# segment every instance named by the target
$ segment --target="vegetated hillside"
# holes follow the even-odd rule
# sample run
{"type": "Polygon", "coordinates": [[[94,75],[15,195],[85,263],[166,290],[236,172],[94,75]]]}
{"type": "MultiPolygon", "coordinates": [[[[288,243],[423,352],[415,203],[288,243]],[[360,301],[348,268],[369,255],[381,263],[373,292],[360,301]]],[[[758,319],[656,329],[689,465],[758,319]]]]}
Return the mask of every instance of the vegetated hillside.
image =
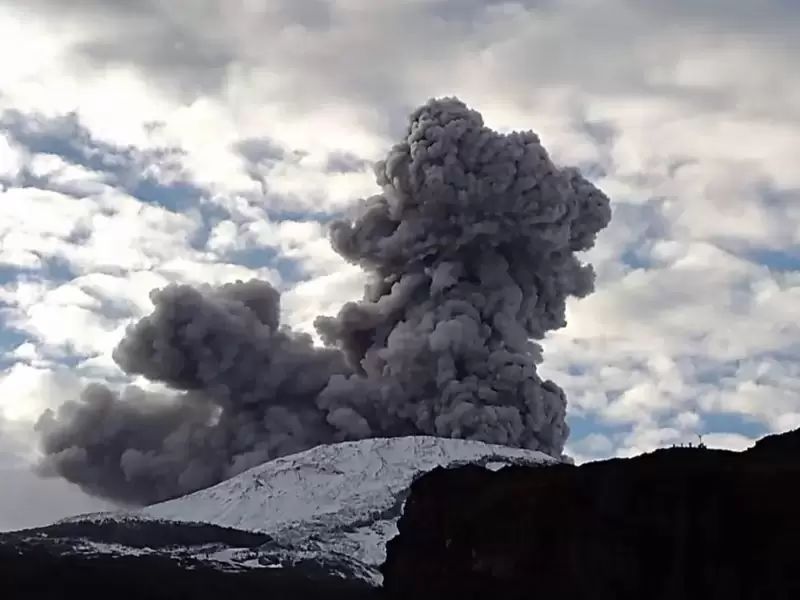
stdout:
{"type": "Polygon", "coordinates": [[[637,458],[602,461],[577,467],[561,464],[542,469],[511,467],[495,472],[468,466],[452,470],[436,470],[415,481],[399,525],[400,535],[388,543],[388,559],[382,568],[385,588],[392,597],[519,598],[691,600],[800,598],[800,430],[779,436],[769,436],[744,453],[696,448],[663,449],[637,458]]]}
{"type": "Polygon", "coordinates": [[[354,599],[376,597],[376,589],[358,579],[349,580],[329,574],[323,566],[310,562],[278,567],[245,568],[230,558],[236,551],[255,561],[259,561],[259,548],[270,541],[269,536],[197,524],[177,524],[154,522],[107,522],[65,523],[49,527],[0,535],[0,583],[3,599],[49,599],[88,598],[145,599],[264,598],[354,599]]]}

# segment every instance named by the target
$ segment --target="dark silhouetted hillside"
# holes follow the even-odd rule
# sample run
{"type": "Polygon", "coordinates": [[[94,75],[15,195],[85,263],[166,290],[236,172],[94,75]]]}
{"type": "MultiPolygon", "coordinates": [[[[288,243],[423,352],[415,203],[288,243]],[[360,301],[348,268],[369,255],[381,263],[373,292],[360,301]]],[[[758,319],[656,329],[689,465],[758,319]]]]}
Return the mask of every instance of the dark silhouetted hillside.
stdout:
{"type": "Polygon", "coordinates": [[[392,597],[513,598],[543,598],[608,600],[735,600],[800,598],[800,431],[762,439],[754,448],[742,453],[696,448],[668,448],[635,458],[603,461],[576,467],[564,464],[541,468],[511,467],[495,472],[472,466],[429,472],[414,483],[399,525],[400,535],[389,542],[384,586],[392,597]]]}
{"type": "Polygon", "coordinates": [[[252,550],[256,560],[259,548],[272,539],[265,535],[200,524],[181,524],[139,521],[64,523],[44,528],[0,535],[0,598],[7,599],[59,600],[76,598],[153,599],[177,600],[182,598],[223,600],[244,598],[353,599],[376,597],[377,590],[360,581],[333,576],[320,565],[310,562],[279,568],[239,568],[235,565],[216,565],[200,559],[201,555],[229,549],[252,550]],[[136,549],[148,550],[149,554],[136,555],[136,549]],[[101,547],[114,544],[112,549],[101,547]]]}

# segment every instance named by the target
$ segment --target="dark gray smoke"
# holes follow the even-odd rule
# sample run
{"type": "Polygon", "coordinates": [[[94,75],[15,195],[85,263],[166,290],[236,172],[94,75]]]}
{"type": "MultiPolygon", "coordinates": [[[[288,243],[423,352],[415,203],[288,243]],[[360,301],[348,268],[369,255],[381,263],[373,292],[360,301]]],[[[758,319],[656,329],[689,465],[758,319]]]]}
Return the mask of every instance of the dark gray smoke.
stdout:
{"type": "Polygon", "coordinates": [[[48,410],[37,423],[45,456],[41,466],[42,473],[61,475],[91,493],[126,503],[148,503],[203,488],[269,459],[335,440],[335,430],[325,422],[325,415],[316,405],[316,399],[333,374],[348,372],[339,350],[314,347],[310,335],[292,332],[279,326],[279,294],[269,283],[255,280],[213,288],[173,285],[150,293],[156,310],[130,328],[112,356],[122,369],[186,392],[168,396],[145,392],[131,385],[119,395],[102,385],[87,386],[80,401],[64,403],[55,414],[48,410]]]}
{"type": "Polygon", "coordinates": [[[374,167],[382,192],[364,201],[359,217],[331,225],[331,243],[342,256],[364,268],[371,277],[361,301],[344,305],[336,317],[319,317],[315,325],[328,348],[314,347],[310,338],[279,326],[279,295],[268,283],[253,281],[206,289],[175,285],[153,293],[154,313],[130,328],[113,356],[129,374],[140,374],[180,391],[167,397],[128,387],[120,396],[103,386],[88,387],[82,397],[42,416],[38,424],[45,456],[41,471],[62,476],[92,493],[127,503],[149,503],[205,487],[266,460],[322,443],[367,437],[423,434],[474,439],[539,450],[560,457],[567,435],[564,391],[536,374],[542,348],[534,340],[565,324],[565,298],[585,295],[593,289],[593,270],[574,255],[589,248],[611,217],[608,198],[573,169],[557,169],[533,132],[497,133],[485,127],[480,115],[455,99],[431,100],[412,114],[406,138],[374,167]]]}

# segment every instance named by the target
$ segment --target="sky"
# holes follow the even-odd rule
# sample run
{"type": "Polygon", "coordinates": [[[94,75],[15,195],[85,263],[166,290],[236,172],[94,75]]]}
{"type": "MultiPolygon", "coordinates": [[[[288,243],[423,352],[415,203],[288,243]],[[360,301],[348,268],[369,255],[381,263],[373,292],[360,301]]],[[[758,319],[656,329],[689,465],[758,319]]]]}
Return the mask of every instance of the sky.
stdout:
{"type": "Polygon", "coordinates": [[[281,289],[284,322],[313,334],[312,319],[362,295],[364,275],[330,249],[324,225],[378,191],[370,168],[402,134],[409,111],[432,97],[455,95],[482,113],[488,126],[501,131],[534,129],[557,164],[576,166],[612,199],[613,221],[585,257],[597,270],[595,294],[568,302],[567,327],[546,335],[541,373],[566,389],[571,436],[566,450],[577,462],[636,454],[680,442],[743,450],[764,434],[800,427],[800,79],[798,75],[800,4],[789,0],[674,0],[669,2],[622,0],[402,0],[138,0],[0,0],[0,478],[0,531],[46,523],[67,515],[109,507],[64,482],[38,477],[31,469],[38,455],[32,426],[42,411],[75,398],[89,381],[129,382],[110,357],[127,326],[150,311],[149,291],[172,282],[216,284],[257,277],[281,289]]]}

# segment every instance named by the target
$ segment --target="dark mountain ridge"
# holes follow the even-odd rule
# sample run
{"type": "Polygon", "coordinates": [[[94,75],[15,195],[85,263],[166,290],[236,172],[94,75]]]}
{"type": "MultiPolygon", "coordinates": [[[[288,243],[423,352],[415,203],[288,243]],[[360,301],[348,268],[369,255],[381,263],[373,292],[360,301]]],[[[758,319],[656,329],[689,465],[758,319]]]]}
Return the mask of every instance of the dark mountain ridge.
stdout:
{"type": "Polygon", "coordinates": [[[268,597],[308,599],[373,598],[378,591],[354,577],[349,579],[333,573],[330,566],[314,561],[298,561],[292,565],[269,567],[271,536],[204,524],[149,521],[106,521],[61,522],[47,527],[0,534],[0,578],[3,598],[60,599],[82,597],[113,597],[117,599],[161,599],[192,598],[196,600],[225,597],[244,598],[268,597]],[[243,568],[235,561],[214,561],[213,557],[238,552],[238,563],[247,560],[264,562],[263,568],[243,568]]]}
{"type": "Polygon", "coordinates": [[[800,460],[800,430],[762,439],[752,448],[742,453],[696,447],[673,447],[633,458],[598,461],[577,467],[561,463],[544,469],[510,467],[494,472],[469,466],[450,470],[435,469],[414,482],[399,525],[399,535],[389,542],[383,571],[385,588],[392,597],[435,597],[482,598],[490,594],[506,598],[550,597],[600,600],[646,598],[654,600],[800,598],[800,460]]]}

